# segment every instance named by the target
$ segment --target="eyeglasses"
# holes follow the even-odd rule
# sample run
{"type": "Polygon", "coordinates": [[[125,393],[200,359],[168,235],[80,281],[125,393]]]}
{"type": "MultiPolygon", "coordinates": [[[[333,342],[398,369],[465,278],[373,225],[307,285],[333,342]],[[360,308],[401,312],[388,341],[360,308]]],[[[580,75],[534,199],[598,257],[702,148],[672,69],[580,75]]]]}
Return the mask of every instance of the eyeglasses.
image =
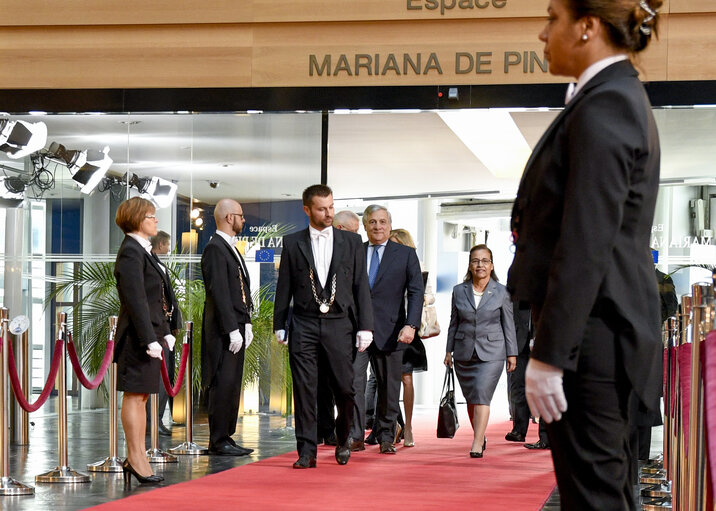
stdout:
{"type": "Polygon", "coordinates": [[[148,219],[157,219],[156,215],[145,215],[145,218],[148,219]]]}
{"type": "Polygon", "coordinates": [[[492,263],[492,260],[488,259],[470,259],[470,264],[476,265],[478,266],[483,265],[481,266],[486,266],[491,263],[492,263]]]}
{"type": "Polygon", "coordinates": [[[232,215],[241,217],[243,220],[244,216],[242,213],[229,213],[229,215],[232,215]]]}

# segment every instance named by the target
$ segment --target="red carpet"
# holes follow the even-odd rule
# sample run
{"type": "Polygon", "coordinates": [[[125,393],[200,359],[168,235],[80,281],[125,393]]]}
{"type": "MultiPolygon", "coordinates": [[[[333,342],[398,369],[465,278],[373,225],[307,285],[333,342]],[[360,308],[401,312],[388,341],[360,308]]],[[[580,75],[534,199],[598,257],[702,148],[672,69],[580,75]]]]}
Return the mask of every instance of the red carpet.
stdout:
{"type": "MultiPolygon", "coordinates": [[[[136,495],[92,508],[99,511],[119,510],[124,511],[162,508],[172,511],[206,509],[316,509],[365,510],[370,508],[419,510],[444,508],[517,511],[541,509],[556,484],[549,451],[529,451],[520,444],[505,441],[504,436],[511,428],[511,423],[492,424],[488,428],[488,443],[484,459],[470,459],[468,453],[473,438],[469,423],[462,423],[454,439],[435,439],[434,424],[420,424],[415,433],[416,447],[410,448],[398,447],[397,455],[379,455],[377,446],[368,446],[366,451],[353,453],[347,466],[336,465],[333,447],[319,447],[317,469],[295,470],[290,467],[297,457],[293,452],[197,479],[136,495]]],[[[527,441],[536,442],[536,426],[532,424],[527,441]]]]}

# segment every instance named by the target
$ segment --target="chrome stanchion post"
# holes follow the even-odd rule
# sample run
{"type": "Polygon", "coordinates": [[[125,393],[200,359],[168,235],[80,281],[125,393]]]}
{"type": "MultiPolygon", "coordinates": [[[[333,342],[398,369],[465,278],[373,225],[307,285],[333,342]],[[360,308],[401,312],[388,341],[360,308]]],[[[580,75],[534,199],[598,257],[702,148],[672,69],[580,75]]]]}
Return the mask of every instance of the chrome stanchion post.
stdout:
{"type": "MultiPolygon", "coordinates": [[[[67,432],[67,415],[66,402],[67,398],[66,377],[66,345],[63,345],[57,377],[58,385],[58,429],[59,465],[53,470],[43,474],[36,476],[36,482],[45,483],[83,483],[91,481],[89,476],[75,471],[68,465],[67,432]]],[[[66,329],[67,314],[62,312],[58,314],[58,339],[67,340],[66,329]]]]}
{"type": "Polygon", "coordinates": [[[169,450],[172,454],[181,455],[197,455],[208,454],[208,449],[202,447],[194,443],[192,439],[193,415],[192,389],[193,387],[193,366],[192,362],[193,358],[192,348],[193,330],[193,322],[187,321],[185,324],[185,329],[184,344],[188,344],[189,351],[185,373],[185,417],[186,431],[185,442],[169,450]]]}
{"type": "MultiPolygon", "coordinates": [[[[30,393],[29,355],[29,333],[26,329],[21,335],[20,342],[21,344],[19,354],[20,361],[19,364],[22,370],[21,383],[21,388],[24,395],[29,397],[30,393]]],[[[20,411],[21,416],[19,442],[22,445],[29,445],[29,413],[22,408],[20,411]]]]}
{"type": "MultiPolygon", "coordinates": [[[[122,472],[122,465],[123,461],[118,455],[117,396],[117,380],[116,363],[112,363],[109,368],[109,456],[98,462],[87,465],[87,470],[93,472],[122,472]]],[[[118,317],[112,315],[109,319],[109,340],[114,341],[115,339],[118,317]]]]}
{"type": "Polygon", "coordinates": [[[693,284],[692,289],[693,320],[692,327],[693,333],[691,367],[691,394],[689,427],[688,474],[689,495],[688,502],[688,509],[695,511],[705,509],[705,482],[706,468],[704,418],[704,397],[701,358],[702,343],[705,338],[707,332],[704,328],[704,319],[708,317],[707,310],[709,303],[713,304],[713,289],[711,285],[705,284],[693,284]]]}
{"type": "Polygon", "coordinates": [[[5,495],[9,496],[18,495],[30,495],[34,494],[34,488],[23,484],[10,477],[9,472],[9,439],[8,435],[9,401],[8,350],[9,345],[8,314],[8,309],[3,306],[0,310],[0,332],[2,336],[2,347],[0,350],[0,392],[0,495],[5,495]]]}
{"type": "MultiPolygon", "coordinates": [[[[151,448],[146,451],[147,460],[151,463],[177,463],[178,461],[176,457],[158,447],[159,404],[159,395],[156,393],[150,395],[151,432],[151,448]]],[[[165,384],[160,379],[160,385],[165,384]]]]}

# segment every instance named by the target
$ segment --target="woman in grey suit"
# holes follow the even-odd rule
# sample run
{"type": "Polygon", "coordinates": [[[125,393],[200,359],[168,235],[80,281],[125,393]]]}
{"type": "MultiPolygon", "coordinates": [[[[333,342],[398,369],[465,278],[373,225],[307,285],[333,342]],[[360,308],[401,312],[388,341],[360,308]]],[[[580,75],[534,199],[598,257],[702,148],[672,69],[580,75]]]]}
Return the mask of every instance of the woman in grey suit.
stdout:
{"type": "Polygon", "coordinates": [[[468,412],[474,433],[470,457],[481,458],[486,445],[485,432],[489,418],[489,405],[502,372],[503,364],[506,358],[508,372],[512,372],[516,366],[517,347],[511,298],[505,287],[497,282],[491,251],[484,243],[471,248],[468,270],[463,282],[453,287],[451,319],[448,331],[445,364],[454,367],[463,393],[467,401],[468,412]]]}

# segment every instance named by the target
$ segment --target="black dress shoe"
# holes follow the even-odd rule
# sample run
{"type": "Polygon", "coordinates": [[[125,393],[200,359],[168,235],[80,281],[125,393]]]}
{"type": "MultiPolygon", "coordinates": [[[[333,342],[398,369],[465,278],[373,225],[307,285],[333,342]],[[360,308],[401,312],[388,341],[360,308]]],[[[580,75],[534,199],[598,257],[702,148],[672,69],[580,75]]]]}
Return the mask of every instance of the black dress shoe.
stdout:
{"type": "Polygon", "coordinates": [[[524,447],[528,449],[535,450],[539,450],[550,449],[549,445],[542,441],[543,440],[538,440],[537,442],[533,443],[528,443],[524,444],[524,447]]]}
{"type": "Polygon", "coordinates": [[[293,465],[293,469],[299,469],[316,468],[316,458],[312,456],[300,456],[297,461],[293,465]]]}
{"type": "Polygon", "coordinates": [[[346,465],[349,460],[351,451],[348,445],[342,446],[337,446],[335,450],[335,456],[336,460],[339,465],[346,465]]]}
{"type": "Polygon", "coordinates": [[[234,438],[228,437],[228,442],[233,446],[239,449],[245,451],[247,455],[248,454],[253,453],[254,449],[244,447],[237,444],[233,439],[234,438]]]}
{"type": "Polygon", "coordinates": [[[143,483],[158,483],[164,480],[164,478],[155,474],[148,476],[142,476],[136,472],[136,471],[129,462],[126,458],[122,465],[122,467],[125,484],[129,484],[131,480],[131,475],[134,475],[138,482],[143,483]]]}
{"type": "Polygon", "coordinates": [[[515,431],[511,431],[505,435],[505,440],[506,440],[514,442],[523,442],[525,441],[525,437],[524,435],[520,435],[519,433],[515,431]]]}
{"type": "Polygon", "coordinates": [[[372,445],[376,445],[379,443],[375,435],[374,431],[371,431],[371,432],[365,440],[365,444],[372,445]]]}
{"type": "Polygon", "coordinates": [[[364,441],[360,440],[358,440],[350,439],[348,443],[349,450],[354,452],[357,451],[364,451],[365,449],[365,445],[364,441]]]}
{"type": "Polygon", "coordinates": [[[160,436],[164,436],[171,437],[173,432],[163,425],[161,422],[158,426],[158,433],[160,436]]]}
{"type": "Polygon", "coordinates": [[[332,432],[328,435],[323,437],[323,444],[326,445],[332,446],[336,446],[338,445],[337,438],[335,432],[332,432]]]}
{"type": "Polygon", "coordinates": [[[209,448],[209,453],[212,454],[232,456],[244,456],[250,454],[254,450],[243,448],[243,447],[231,445],[230,443],[228,443],[218,446],[214,446],[209,448]]]}
{"type": "Polygon", "coordinates": [[[383,454],[396,454],[396,450],[394,445],[391,442],[387,441],[385,442],[381,442],[380,445],[380,453],[383,454]]]}
{"type": "Polygon", "coordinates": [[[469,453],[471,458],[482,458],[483,456],[483,452],[470,451],[470,453],[469,453]]]}

